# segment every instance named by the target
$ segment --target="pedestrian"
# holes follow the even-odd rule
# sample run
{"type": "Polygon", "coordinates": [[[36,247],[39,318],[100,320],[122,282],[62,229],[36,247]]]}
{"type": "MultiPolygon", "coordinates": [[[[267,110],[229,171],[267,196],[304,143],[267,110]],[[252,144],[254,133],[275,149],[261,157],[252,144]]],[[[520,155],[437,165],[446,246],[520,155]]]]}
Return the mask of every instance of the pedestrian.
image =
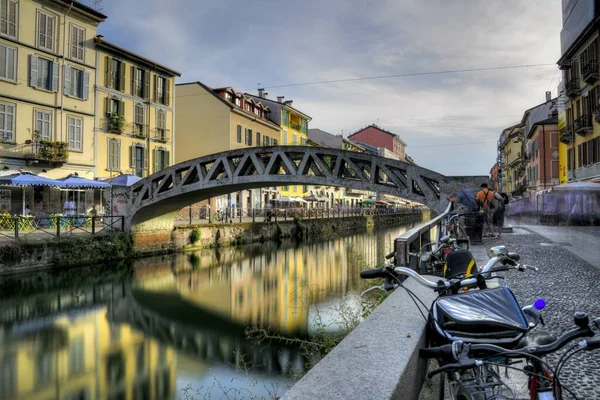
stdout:
{"type": "Polygon", "coordinates": [[[494,229],[492,224],[493,220],[493,213],[497,206],[498,200],[503,199],[500,195],[488,189],[487,183],[481,183],[481,189],[475,197],[476,201],[480,208],[481,213],[484,215],[484,223],[487,228],[488,232],[488,236],[494,237],[494,229]]]}
{"type": "Polygon", "coordinates": [[[496,209],[493,213],[492,220],[492,224],[497,231],[497,238],[501,238],[502,229],[504,224],[505,217],[505,213],[508,205],[509,199],[506,193],[499,193],[501,200],[497,201],[498,205],[496,209]]]}
{"type": "Polygon", "coordinates": [[[449,202],[459,203],[467,208],[471,212],[475,212],[479,211],[479,207],[476,200],[475,196],[472,191],[463,188],[457,192],[451,194],[448,198],[449,202]]]}

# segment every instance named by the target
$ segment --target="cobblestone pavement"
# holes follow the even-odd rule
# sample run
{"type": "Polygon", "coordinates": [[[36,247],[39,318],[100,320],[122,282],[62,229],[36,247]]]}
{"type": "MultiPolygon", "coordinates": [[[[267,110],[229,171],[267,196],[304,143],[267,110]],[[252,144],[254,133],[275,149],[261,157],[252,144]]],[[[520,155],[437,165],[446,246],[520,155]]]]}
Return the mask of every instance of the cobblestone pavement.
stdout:
{"type": "MultiPolygon", "coordinates": [[[[528,271],[524,273],[513,271],[504,273],[508,286],[513,290],[521,305],[531,304],[537,297],[543,297],[548,304],[543,314],[547,326],[538,328],[546,329],[557,335],[574,327],[573,314],[577,311],[585,311],[591,318],[600,317],[600,271],[567,250],[563,246],[552,241],[527,229],[522,229],[520,234],[506,234],[500,239],[486,239],[484,244],[488,249],[496,245],[505,245],[509,251],[520,253],[522,262],[539,267],[539,272],[528,271]]],[[[574,391],[580,399],[600,399],[600,349],[593,352],[582,352],[572,357],[561,373],[562,382],[574,391]]],[[[551,365],[555,366],[562,353],[548,356],[551,365]]],[[[565,392],[565,399],[573,398],[565,392]]]]}

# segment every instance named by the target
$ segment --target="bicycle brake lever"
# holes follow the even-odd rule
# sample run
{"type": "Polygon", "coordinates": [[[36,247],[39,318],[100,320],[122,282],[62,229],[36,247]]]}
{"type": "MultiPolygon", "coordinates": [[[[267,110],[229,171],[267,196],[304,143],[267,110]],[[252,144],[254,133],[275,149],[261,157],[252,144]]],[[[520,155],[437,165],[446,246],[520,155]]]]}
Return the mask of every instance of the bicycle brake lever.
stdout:
{"type": "Polygon", "coordinates": [[[386,292],[386,291],[383,286],[374,286],[366,290],[361,293],[361,297],[365,298],[365,295],[372,291],[379,290],[386,292]]]}

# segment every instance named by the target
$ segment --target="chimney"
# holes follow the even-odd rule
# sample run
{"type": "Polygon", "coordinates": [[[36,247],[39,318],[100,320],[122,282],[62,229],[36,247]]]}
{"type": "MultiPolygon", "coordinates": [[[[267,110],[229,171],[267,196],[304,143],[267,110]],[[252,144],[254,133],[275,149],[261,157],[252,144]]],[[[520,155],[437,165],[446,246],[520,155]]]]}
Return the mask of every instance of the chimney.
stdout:
{"type": "Polygon", "coordinates": [[[293,102],[293,100],[288,100],[284,102],[285,105],[292,106],[293,102]]]}
{"type": "Polygon", "coordinates": [[[551,91],[547,91],[545,92],[546,96],[546,102],[550,101],[551,99],[551,91]]]}
{"type": "Polygon", "coordinates": [[[283,103],[283,99],[286,97],[282,96],[279,96],[278,95],[277,100],[279,103],[283,103]]]}
{"type": "Polygon", "coordinates": [[[264,88],[259,88],[258,91],[258,97],[261,98],[266,98],[267,92],[266,94],[264,88]]]}

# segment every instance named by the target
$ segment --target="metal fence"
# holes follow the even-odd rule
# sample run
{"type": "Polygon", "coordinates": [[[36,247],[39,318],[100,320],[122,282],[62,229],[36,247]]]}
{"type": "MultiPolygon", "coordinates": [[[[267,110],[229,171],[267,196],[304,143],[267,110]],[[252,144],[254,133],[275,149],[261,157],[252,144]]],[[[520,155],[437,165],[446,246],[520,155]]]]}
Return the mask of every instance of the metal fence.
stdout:
{"type": "Polygon", "coordinates": [[[125,221],[123,216],[0,216],[0,237],[13,239],[38,238],[51,236],[57,238],[70,235],[93,235],[120,232],[124,232],[125,228],[125,221]]]}
{"type": "Polygon", "coordinates": [[[343,207],[335,208],[223,208],[215,210],[208,206],[190,206],[181,210],[175,220],[180,224],[215,223],[267,222],[276,221],[284,221],[296,219],[339,218],[363,216],[376,215],[385,215],[414,214],[423,212],[423,208],[408,208],[404,207],[390,208],[343,207]]]}

